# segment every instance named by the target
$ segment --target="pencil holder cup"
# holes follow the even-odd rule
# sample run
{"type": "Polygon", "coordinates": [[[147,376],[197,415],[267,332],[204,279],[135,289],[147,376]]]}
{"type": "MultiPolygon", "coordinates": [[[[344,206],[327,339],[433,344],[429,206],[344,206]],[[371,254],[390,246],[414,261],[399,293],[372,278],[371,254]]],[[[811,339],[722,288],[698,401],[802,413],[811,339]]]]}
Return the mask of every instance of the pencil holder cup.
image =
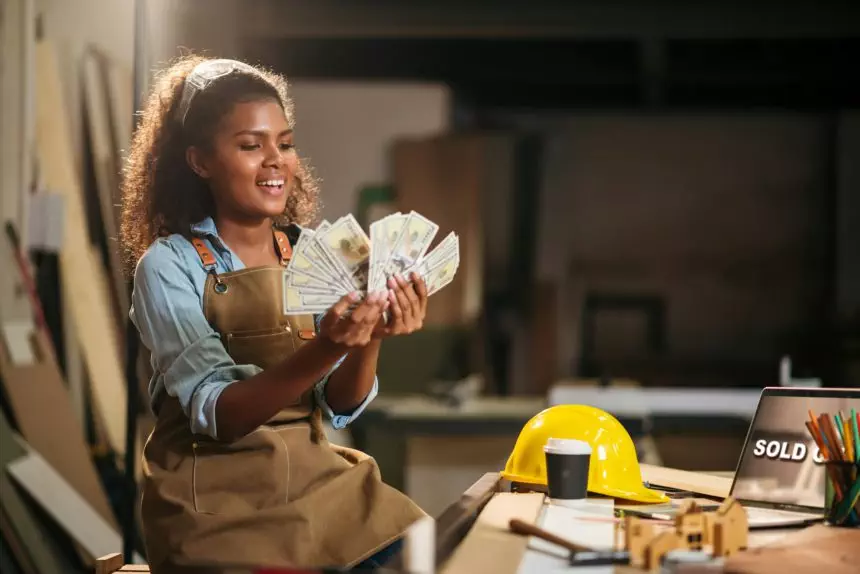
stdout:
{"type": "Polygon", "coordinates": [[[855,527],[860,527],[860,463],[834,461],[824,463],[827,468],[825,484],[825,516],[827,523],[834,526],[855,527]]]}

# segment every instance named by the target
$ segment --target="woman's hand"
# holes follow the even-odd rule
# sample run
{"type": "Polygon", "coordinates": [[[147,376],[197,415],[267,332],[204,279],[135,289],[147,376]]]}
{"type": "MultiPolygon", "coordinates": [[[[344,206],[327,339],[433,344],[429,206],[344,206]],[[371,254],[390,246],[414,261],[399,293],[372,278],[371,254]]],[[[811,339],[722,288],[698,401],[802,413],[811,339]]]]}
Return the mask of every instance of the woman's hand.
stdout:
{"type": "Polygon", "coordinates": [[[373,333],[374,337],[380,338],[413,333],[422,328],[426,314],[428,298],[426,284],[423,278],[416,273],[411,273],[411,283],[399,275],[388,279],[388,307],[391,317],[387,324],[380,321],[373,333]]]}
{"type": "Polygon", "coordinates": [[[340,346],[350,349],[366,346],[372,339],[376,325],[380,322],[384,310],[389,304],[384,294],[370,294],[347,316],[347,312],[351,306],[358,302],[360,296],[356,293],[351,293],[341,298],[325,315],[320,322],[320,332],[321,336],[340,346]]]}

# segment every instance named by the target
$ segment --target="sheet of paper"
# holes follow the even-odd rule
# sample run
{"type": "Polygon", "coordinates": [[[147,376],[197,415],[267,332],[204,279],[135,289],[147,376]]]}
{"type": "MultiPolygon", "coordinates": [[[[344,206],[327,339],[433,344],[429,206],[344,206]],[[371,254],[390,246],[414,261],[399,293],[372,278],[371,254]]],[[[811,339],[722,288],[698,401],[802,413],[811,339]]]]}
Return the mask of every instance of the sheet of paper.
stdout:
{"type": "MultiPolygon", "coordinates": [[[[612,519],[614,515],[614,508],[612,499],[588,499],[573,507],[561,506],[548,501],[544,504],[541,515],[537,522],[538,525],[556,535],[567,539],[575,543],[598,550],[609,550],[613,548],[614,532],[612,519]]],[[[517,574],[533,574],[559,572],[568,572],[580,574],[610,574],[615,571],[613,566],[583,566],[573,567],[569,565],[569,552],[554,544],[532,537],[529,541],[528,548],[521,563],[517,574]]]]}

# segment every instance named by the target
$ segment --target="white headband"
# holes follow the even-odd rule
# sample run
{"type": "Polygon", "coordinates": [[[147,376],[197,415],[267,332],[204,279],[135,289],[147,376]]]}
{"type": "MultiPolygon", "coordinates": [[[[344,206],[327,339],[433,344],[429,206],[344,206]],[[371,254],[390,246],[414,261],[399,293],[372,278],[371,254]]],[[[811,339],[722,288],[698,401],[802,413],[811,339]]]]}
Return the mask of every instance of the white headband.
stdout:
{"type": "Polygon", "coordinates": [[[197,65],[186,78],[181,99],[177,111],[177,117],[181,125],[184,125],[194,97],[220,78],[237,71],[245,72],[259,76],[259,72],[251,66],[239,61],[227,59],[216,59],[205,61],[197,65]]]}

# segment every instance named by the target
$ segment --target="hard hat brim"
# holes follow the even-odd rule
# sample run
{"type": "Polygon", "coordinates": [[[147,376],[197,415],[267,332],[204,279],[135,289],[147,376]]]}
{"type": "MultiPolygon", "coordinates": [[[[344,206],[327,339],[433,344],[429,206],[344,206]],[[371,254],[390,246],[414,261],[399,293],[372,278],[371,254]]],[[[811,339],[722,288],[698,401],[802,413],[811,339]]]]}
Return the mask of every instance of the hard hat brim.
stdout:
{"type": "Polygon", "coordinates": [[[621,490],[616,488],[596,487],[589,488],[590,491],[607,496],[619,499],[623,499],[635,502],[654,504],[668,503],[670,500],[666,494],[643,487],[639,490],[621,490]]]}
{"type": "MultiPolygon", "coordinates": [[[[666,494],[644,487],[638,490],[628,490],[608,487],[606,486],[590,486],[588,490],[594,493],[614,498],[649,504],[669,503],[670,499],[666,494]]],[[[506,472],[500,472],[501,478],[513,482],[547,487],[546,481],[537,480],[533,477],[518,475],[506,472]]]]}

